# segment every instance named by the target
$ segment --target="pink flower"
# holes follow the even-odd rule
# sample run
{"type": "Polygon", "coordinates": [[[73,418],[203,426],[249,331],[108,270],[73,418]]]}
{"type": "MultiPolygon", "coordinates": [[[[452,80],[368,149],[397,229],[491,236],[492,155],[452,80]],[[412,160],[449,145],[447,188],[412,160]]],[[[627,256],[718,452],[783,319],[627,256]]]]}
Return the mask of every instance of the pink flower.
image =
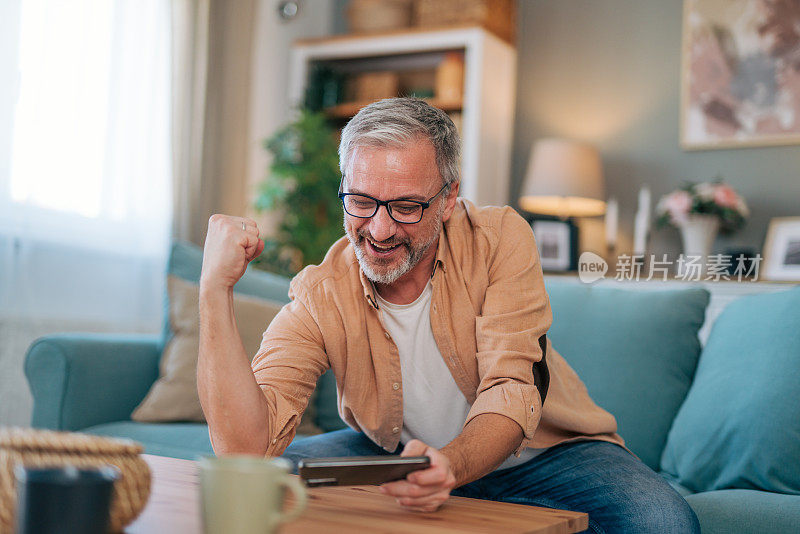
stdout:
{"type": "Polygon", "coordinates": [[[739,197],[737,204],[736,209],[743,217],[747,218],[750,214],[749,209],[746,203],[743,198],[739,197]]]}
{"type": "Polygon", "coordinates": [[[713,199],[716,204],[720,206],[735,209],[739,206],[739,197],[735,190],[726,184],[718,184],[714,189],[713,199]]]}
{"type": "Polygon", "coordinates": [[[692,197],[687,191],[681,190],[677,190],[663,198],[659,204],[659,210],[669,213],[672,223],[675,224],[685,221],[692,205],[692,197]]]}

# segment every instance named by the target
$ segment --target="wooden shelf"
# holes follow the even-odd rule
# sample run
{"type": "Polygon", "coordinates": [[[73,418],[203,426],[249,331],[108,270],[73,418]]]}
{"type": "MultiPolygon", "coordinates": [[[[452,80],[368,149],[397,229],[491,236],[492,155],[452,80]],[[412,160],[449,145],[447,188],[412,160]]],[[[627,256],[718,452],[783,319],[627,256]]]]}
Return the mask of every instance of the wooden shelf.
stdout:
{"type": "MultiPolygon", "coordinates": [[[[464,58],[463,98],[456,102],[431,98],[427,101],[439,109],[460,114],[453,119],[462,137],[461,176],[460,195],[479,205],[503,205],[508,203],[516,79],[516,51],[512,46],[481,27],[472,25],[445,29],[419,28],[368,34],[338,36],[297,42],[292,49],[290,76],[288,87],[292,102],[299,106],[303,102],[311,68],[321,64],[347,75],[357,76],[364,73],[389,72],[397,73],[400,78],[398,86],[400,92],[413,92],[414,88],[434,86],[435,71],[447,52],[460,51],[464,58]],[[422,84],[420,73],[429,73],[429,80],[422,84]]],[[[326,109],[327,116],[342,123],[369,103],[366,98],[374,94],[395,93],[395,88],[349,96],[355,100],[326,109]]]]}
{"type": "Polygon", "coordinates": [[[380,39],[388,37],[405,36],[412,36],[425,37],[425,34],[445,32],[456,32],[466,30],[478,30],[489,33],[488,31],[479,25],[475,24],[454,24],[452,25],[446,25],[419,27],[412,27],[375,31],[333,35],[322,37],[298,39],[294,42],[295,46],[316,46],[339,45],[343,43],[352,42],[357,43],[361,41],[375,39],[380,39]]]}
{"type": "MultiPolygon", "coordinates": [[[[326,115],[332,118],[347,119],[355,115],[359,110],[373,101],[365,101],[363,102],[349,102],[326,108],[324,111],[326,115]]],[[[463,101],[459,100],[442,100],[434,98],[425,98],[424,100],[433,106],[448,112],[454,112],[461,111],[463,106],[463,101]]]]}

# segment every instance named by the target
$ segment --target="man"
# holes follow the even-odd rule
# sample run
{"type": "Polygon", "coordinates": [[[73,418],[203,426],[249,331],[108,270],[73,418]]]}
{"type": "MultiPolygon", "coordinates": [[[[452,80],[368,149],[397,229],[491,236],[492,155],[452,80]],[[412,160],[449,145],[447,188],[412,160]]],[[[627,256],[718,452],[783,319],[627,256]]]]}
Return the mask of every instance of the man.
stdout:
{"type": "Polygon", "coordinates": [[[303,457],[389,454],[430,456],[432,467],[380,487],[404,508],[434,512],[452,494],[588,512],[592,531],[669,532],[700,531],[695,516],[685,502],[671,487],[624,448],[613,417],[593,403],[581,381],[545,337],[552,318],[534,239],[529,225],[510,208],[479,208],[458,197],[460,140],[448,115],[416,99],[386,99],[363,108],[344,128],[340,146],[341,188],[346,236],[333,245],[321,265],[305,268],[291,283],[292,302],[284,307],[265,332],[261,347],[250,366],[236,330],[232,307],[232,287],[262,247],[253,220],[217,215],[210,220],[201,280],[201,343],[197,382],[215,452],[303,457]],[[340,414],[351,428],[290,443],[319,375],[331,367],[337,379],[340,414]]]}

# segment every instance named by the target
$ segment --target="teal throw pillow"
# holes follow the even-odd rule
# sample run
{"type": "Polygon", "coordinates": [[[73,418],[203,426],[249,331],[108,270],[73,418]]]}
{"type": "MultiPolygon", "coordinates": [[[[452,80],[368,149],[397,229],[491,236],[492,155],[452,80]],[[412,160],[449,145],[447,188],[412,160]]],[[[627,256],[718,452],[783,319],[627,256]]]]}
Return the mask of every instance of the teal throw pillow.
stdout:
{"type": "Polygon", "coordinates": [[[727,306],[714,324],[707,343],[702,353],[693,385],[673,424],[662,459],[662,468],[684,486],[696,492],[732,488],[765,490],[778,493],[800,494],[800,346],[800,287],[786,291],[742,297],[727,306]]]}
{"type": "Polygon", "coordinates": [[[709,295],[705,289],[660,290],[645,289],[621,289],[551,281],[546,283],[553,314],[553,324],[548,334],[555,350],[561,354],[584,382],[593,401],[616,417],[619,434],[625,439],[627,447],[653,469],[657,469],[670,426],[690,387],[701,349],[697,334],[704,321],[709,295]]]}

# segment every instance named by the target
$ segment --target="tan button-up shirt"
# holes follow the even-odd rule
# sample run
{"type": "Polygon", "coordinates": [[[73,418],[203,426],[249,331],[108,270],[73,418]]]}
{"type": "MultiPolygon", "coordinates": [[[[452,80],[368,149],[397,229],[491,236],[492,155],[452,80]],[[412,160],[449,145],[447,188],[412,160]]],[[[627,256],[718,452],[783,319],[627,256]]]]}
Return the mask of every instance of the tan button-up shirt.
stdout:
{"type": "MultiPolygon", "coordinates": [[[[512,208],[479,208],[460,198],[451,217],[442,227],[432,277],[431,327],[442,357],[471,408],[464,425],[482,413],[502,414],[516,422],[525,434],[517,453],[526,447],[546,448],[571,439],[596,439],[622,444],[614,417],[593,403],[579,377],[547,341],[546,360],[551,379],[544,409],[533,376],[532,365],[543,358],[539,341],[551,325],[552,315],[531,227],[512,208]]],[[[363,275],[347,237],[337,240],[319,266],[308,266],[291,282],[290,301],[272,321],[251,366],[269,405],[270,442],[266,455],[280,455],[293,439],[296,427],[320,375],[330,367],[336,376],[339,413],[346,423],[389,451],[397,447],[403,422],[403,390],[398,350],[384,324],[373,284],[363,275]]]]}

